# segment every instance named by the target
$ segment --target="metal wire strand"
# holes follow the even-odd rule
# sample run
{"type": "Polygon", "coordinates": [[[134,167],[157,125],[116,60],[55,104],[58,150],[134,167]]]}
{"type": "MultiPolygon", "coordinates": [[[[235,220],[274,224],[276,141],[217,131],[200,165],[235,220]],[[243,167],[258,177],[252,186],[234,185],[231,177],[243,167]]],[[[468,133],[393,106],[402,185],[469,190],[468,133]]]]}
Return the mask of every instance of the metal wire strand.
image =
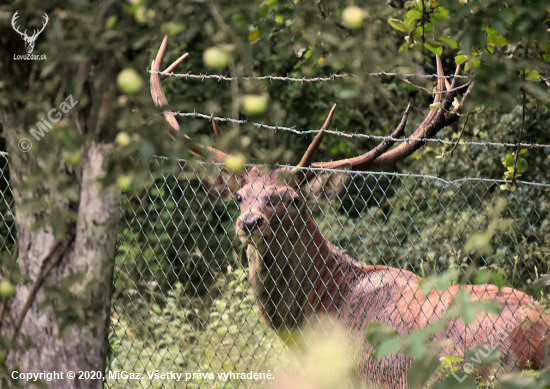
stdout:
{"type": "MultiPolygon", "coordinates": [[[[324,133],[347,138],[364,138],[374,140],[390,140],[396,142],[407,142],[416,141],[429,142],[452,146],[459,145],[469,146],[496,147],[506,148],[509,147],[518,147],[518,143],[498,142],[452,141],[435,138],[418,138],[412,137],[398,138],[394,138],[390,136],[383,136],[353,133],[353,134],[343,132],[336,130],[324,130],[324,133]]],[[[217,117],[196,112],[165,111],[163,114],[171,114],[184,117],[192,117],[223,122],[229,122],[241,124],[250,124],[259,128],[263,128],[278,131],[285,131],[300,135],[316,134],[321,130],[298,130],[293,127],[280,126],[276,124],[273,126],[262,123],[252,122],[242,119],[235,119],[227,117],[217,117]]],[[[519,144],[519,147],[528,148],[550,148],[549,144],[526,143],[524,142],[519,144]]]]}

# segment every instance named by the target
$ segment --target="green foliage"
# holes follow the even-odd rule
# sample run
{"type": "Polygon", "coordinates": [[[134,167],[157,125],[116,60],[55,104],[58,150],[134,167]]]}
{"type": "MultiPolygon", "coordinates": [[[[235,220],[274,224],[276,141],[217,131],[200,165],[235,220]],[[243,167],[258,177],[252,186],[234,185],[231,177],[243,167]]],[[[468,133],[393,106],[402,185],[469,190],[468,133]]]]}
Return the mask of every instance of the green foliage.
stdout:
{"type": "Polygon", "coordinates": [[[526,149],[522,149],[517,152],[510,154],[506,154],[503,164],[507,171],[504,172],[504,179],[509,180],[513,180],[511,185],[507,183],[500,186],[501,190],[509,190],[514,191],[518,188],[515,184],[515,180],[520,177],[521,177],[523,173],[527,172],[528,164],[525,158],[519,156],[525,154],[528,150],[526,149]]]}
{"type": "MultiPolygon", "coordinates": [[[[218,295],[208,307],[199,300],[191,299],[180,282],[172,283],[171,290],[165,293],[162,302],[138,298],[132,301],[141,318],[129,314],[124,299],[114,300],[111,335],[109,341],[112,348],[109,367],[111,371],[152,371],[159,368],[186,373],[200,372],[217,374],[232,371],[244,371],[267,372],[275,365],[283,349],[282,343],[275,333],[269,330],[260,318],[259,310],[248,286],[247,269],[238,268],[223,275],[224,282],[218,285],[218,295]]],[[[123,385],[132,388],[148,387],[159,388],[177,383],[170,380],[151,380],[145,375],[142,380],[107,379],[107,386],[123,385]]],[[[238,383],[234,380],[222,381],[205,379],[183,383],[189,388],[231,388],[238,383]]],[[[159,284],[153,282],[146,285],[149,294],[160,295],[159,284]]],[[[139,287],[126,290],[130,295],[138,296],[144,292],[139,287]]]]}
{"type": "Polygon", "coordinates": [[[505,231],[513,226],[513,221],[500,218],[500,213],[506,208],[506,201],[504,198],[500,198],[495,201],[495,205],[489,208],[487,213],[490,219],[489,225],[485,231],[472,235],[466,243],[465,248],[466,252],[471,253],[476,253],[480,255],[484,255],[490,254],[492,250],[491,245],[491,240],[498,231],[505,231]]]}
{"type": "MultiPolygon", "coordinates": [[[[11,62],[0,66],[0,107],[12,107],[15,113],[13,128],[2,128],[3,134],[22,127],[22,137],[69,93],[80,103],[30,151],[38,162],[24,183],[26,195],[17,206],[43,214],[37,227],[50,226],[57,237],[65,237],[78,207],[78,174],[90,140],[113,144],[106,183],[117,182],[125,191],[116,265],[111,369],[144,370],[170,364],[189,371],[221,363],[242,346],[243,366],[263,355],[273,346],[275,355],[281,348],[273,333],[264,329],[241,279],[220,269],[240,269],[239,244],[232,239],[236,207],[215,202],[200,186],[198,178],[181,167],[178,157],[196,161],[188,152],[187,134],[197,143],[244,154],[247,161],[297,163],[312,137],[259,129],[250,124],[239,126],[222,125],[223,135],[213,139],[209,121],[179,117],[181,129],[172,140],[145,87],[133,95],[116,89],[116,76],[125,68],[134,68],[143,79],[164,34],[170,35],[165,66],[188,50],[190,56],[176,72],[211,73],[202,60],[205,49],[222,46],[229,54],[229,74],[239,79],[234,84],[208,80],[168,78],[163,81],[171,109],[247,119],[237,103],[245,94],[270,95],[267,110],[254,121],[297,127],[302,130],[319,129],[333,102],[339,103],[332,127],[351,134],[390,135],[408,102],[412,105],[407,135],[430,111],[432,79],[415,79],[418,88],[397,77],[370,77],[366,73],[393,72],[422,75],[435,73],[434,54],[441,55],[447,75],[460,62],[476,83],[467,102],[473,109],[461,141],[516,142],[522,116],[520,90],[527,92],[524,140],[550,144],[548,90],[550,52],[547,1],[450,0],[432,1],[368,1],[354,2],[368,12],[362,29],[349,29],[341,23],[341,11],[348,5],[336,0],[311,1],[255,0],[217,1],[218,19],[204,3],[140,0],[129,2],[70,2],[59,8],[54,2],[26,1],[24,17],[32,24],[46,11],[51,21],[37,41],[36,52],[48,54],[48,61],[11,61],[13,54],[21,52],[22,40],[10,26],[11,15],[22,6],[17,2],[0,5],[0,21],[6,30],[0,39],[2,51],[11,62]],[[299,78],[326,75],[336,72],[355,75],[325,83],[293,83],[244,80],[243,76],[272,74],[299,78]],[[234,318],[244,340],[235,341],[226,315],[234,318]],[[155,154],[171,157],[158,165],[148,163],[155,154]],[[40,196],[44,188],[54,188],[52,196],[40,196]],[[222,344],[219,354],[212,344],[222,344]],[[230,342],[239,343],[228,351],[230,342]]],[[[548,271],[549,227],[548,192],[527,187],[499,193],[508,199],[499,221],[490,220],[484,211],[494,204],[495,185],[466,183],[445,186],[437,180],[371,176],[374,185],[359,184],[360,197],[350,185],[340,207],[314,207],[313,215],[329,239],[363,262],[399,266],[426,275],[450,269],[466,270],[477,260],[521,290],[541,281],[548,271]],[[479,232],[504,219],[514,219],[513,225],[487,233],[479,232]]],[[[435,159],[452,148],[448,145],[429,144],[394,169],[453,179],[464,177],[501,178],[506,151],[498,147],[458,146],[450,158],[435,159]]],[[[361,154],[378,144],[372,139],[326,136],[316,157],[328,160],[361,154]]],[[[0,186],[0,247],[12,252],[15,240],[12,198],[5,179],[0,186]]],[[[550,163],[547,150],[538,148],[521,155],[516,173],[528,172],[530,181],[547,182],[550,163]]],[[[80,309],[72,315],[62,297],[72,296],[68,287],[49,294],[72,324],[87,318],[80,309]]],[[[8,274],[15,284],[23,282],[17,275],[2,256],[2,278],[8,274]]],[[[443,140],[458,140],[457,125],[438,133],[443,140]]],[[[436,364],[432,356],[420,369],[428,377],[436,364]]],[[[544,288],[536,296],[548,304],[544,288]]],[[[438,388],[454,387],[446,380],[438,388]]],[[[388,343],[386,349],[396,349],[399,345],[388,343]]],[[[428,334],[415,340],[419,345],[428,334]]],[[[418,383],[427,377],[414,377],[418,383]]]]}

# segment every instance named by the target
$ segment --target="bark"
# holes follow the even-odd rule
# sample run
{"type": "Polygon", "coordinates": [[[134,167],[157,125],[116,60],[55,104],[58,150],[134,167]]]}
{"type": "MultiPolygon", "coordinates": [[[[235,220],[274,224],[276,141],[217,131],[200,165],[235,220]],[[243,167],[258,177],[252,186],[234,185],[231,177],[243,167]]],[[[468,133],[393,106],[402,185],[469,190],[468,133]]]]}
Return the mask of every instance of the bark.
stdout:
{"type": "MultiPolygon", "coordinates": [[[[15,338],[17,348],[10,351],[7,362],[15,370],[28,373],[55,372],[64,373],[63,378],[47,382],[50,388],[103,388],[103,380],[78,380],[78,371],[103,372],[108,348],[106,339],[110,309],[110,290],[113,272],[116,237],[119,215],[120,188],[113,186],[104,188],[100,180],[106,172],[108,146],[91,142],[86,149],[81,167],[74,177],[79,181],[79,204],[60,204],[66,207],[75,206],[77,218],[64,242],[57,243],[50,226],[33,230],[34,223],[44,215],[21,206],[32,194],[25,194],[23,186],[26,178],[37,165],[38,155],[32,152],[24,153],[18,149],[18,141],[25,135],[21,128],[13,128],[13,117],[6,111],[0,113],[8,145],[12,188],[14,192],[20,269],[31,282],[17,286],[17,294],[10,307],[8,328],[3,328],[4,335],[11,336],[14,326],[29,296],[33,283],[44,268],[43,263],[50,253],[58,254],[63,243],[71,243],[43,284],[58,285],[68,276],[82,271],[84,279],[70,288],[85,311],[86,322],[70,326],[60,339],[61,321],[50,305],[39,309],[39,303],[45,300],[44,287],[40,288],[21,325],[19,333],[15,338]],[[33,343],[29,349],[21,347],[28,339],[33,343]],[[76,379],[66,378],[69,371],[76,372],[76,379]]],[[[42,193],[35,193],[34,196],[48,196],[48,188],[45,182],[42,193]]],[[[60,164],[60,172],[66,168],[60,164]]]]}

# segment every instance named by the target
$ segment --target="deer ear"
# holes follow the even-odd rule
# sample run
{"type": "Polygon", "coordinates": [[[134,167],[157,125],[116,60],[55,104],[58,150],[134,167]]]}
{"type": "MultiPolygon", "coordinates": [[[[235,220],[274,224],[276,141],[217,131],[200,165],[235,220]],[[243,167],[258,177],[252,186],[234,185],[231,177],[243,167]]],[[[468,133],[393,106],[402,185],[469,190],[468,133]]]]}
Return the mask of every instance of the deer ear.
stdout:
{"type": "MultiPolygon", "coordinates": [[[[309,201],[328,201],[336,197],[343,189],[347,183],[350,177],[349,173],[345,171],[321,170],[316,170],[309,173],[300,185],[300,190],[305,198],[309,201]]],[[[344,164],[337,169],[348,169],[352,166],[348,164],[344,164]]]]}
{"type": "Polygon", "coordinates": [[[239,190],[244,183],[246,179],[244,171],[239,173],[232,172],[222,167],[220,167],[216,175],[203,175],[202,179],[202,183],[211,194],[222,199],[222,200],[227,201],[232,199],[235,192],[239,190]]]}

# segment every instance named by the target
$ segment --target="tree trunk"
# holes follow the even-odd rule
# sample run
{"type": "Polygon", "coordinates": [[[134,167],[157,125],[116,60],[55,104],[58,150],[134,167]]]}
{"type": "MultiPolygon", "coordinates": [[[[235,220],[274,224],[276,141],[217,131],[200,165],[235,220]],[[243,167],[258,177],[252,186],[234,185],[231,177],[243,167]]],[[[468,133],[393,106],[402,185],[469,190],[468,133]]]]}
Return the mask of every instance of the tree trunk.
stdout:
{"type": "MultiPolygon", "coordinates": [[[[80,169],[72,174],[79,182],[77,200],[70,204],[56,204],[62,208],[72,207],[77,217],[69,234],[56,243],[55,228],[49,227],[33,228],[36,222],[44,218],[43,212],[20,206],[27,203],[32,196],[50,196],[54,198],[55,188],[49,188],[47,178],[38,193],[30,194],[24,192],[25,179],[37,165],[38,156],[31,151],[23,154],[18,148],[18,143],[25,134],[21,128],[13,128],[13,117],[6,111],[0,113],[8,145],[12,189],[14,193],[20,270],[29,282],[18,285],[16,297],[12,300],[7,328],[3,329],[4,335],[11,337],[35,283],[48,267],[52,266],[52,270],[44,281],[25,315],[15,339],[17,348],[10,351],[7,362],[15,371],[27,373],[62,373],[46,384],[53,388],[100,388],[104,385],[101,379],[79,379],[79,372],[96,372],[103,375],[108,347],[106,339],[110,309],[110,293],[113,270],[121,191],[115,184],[105,188],[99,180],[105,175],[109,147],[93,142],[86,147],[80,169]],[[68,289],[69,297],[55,298],[55,287],[68,289]],[[62,282],[72,276],[77,282],[67,286],[62,282]],[[56,266],[51,265],[58,257],[60,261],[56,266]],[[77,377],[69,378],[70,372],[74,372],[77,377]],[[29,342],[33,342],[29,348],[22,347],[29,342]]],[[[67,168],[60,161],[59,172],[66,172],[67,168]]],[[[41,377],[45,382],[48,377],[41,377]]]]}

